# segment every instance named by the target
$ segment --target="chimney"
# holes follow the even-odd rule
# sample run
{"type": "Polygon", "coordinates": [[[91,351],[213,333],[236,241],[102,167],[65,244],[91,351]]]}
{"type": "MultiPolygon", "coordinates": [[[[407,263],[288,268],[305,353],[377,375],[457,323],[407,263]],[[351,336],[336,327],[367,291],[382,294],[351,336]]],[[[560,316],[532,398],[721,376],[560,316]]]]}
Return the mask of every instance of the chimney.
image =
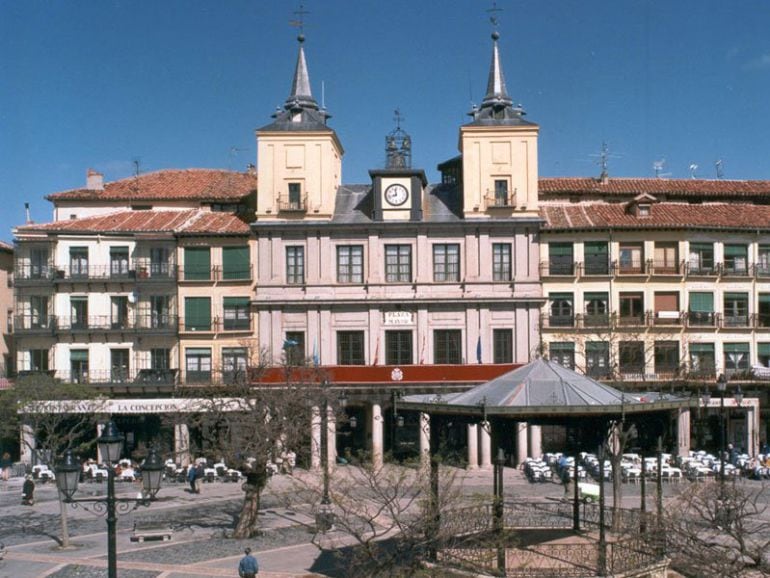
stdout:
{"type": "Polygon", "coordinates": [[[87,172],[87,180],[86,189],[94,191],[100,191],[104,190],[103,174],[89,168],[87,172]]]}
{"type": "Polygon", "coordinates": [[[26,224],[32,224],[32,222],[30,212],[30,206],[28,202],[26,202],[25,204],[24,202],[26,224]]]}

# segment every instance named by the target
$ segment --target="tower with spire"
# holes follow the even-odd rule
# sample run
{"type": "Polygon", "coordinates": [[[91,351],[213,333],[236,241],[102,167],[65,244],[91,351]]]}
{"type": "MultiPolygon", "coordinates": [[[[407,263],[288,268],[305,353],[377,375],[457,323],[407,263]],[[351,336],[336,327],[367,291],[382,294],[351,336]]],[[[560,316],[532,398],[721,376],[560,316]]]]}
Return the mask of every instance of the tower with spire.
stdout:
{"type": "Polygon", "coordinates": [[[331,218],[334,208],[335,194],[341,182],[341,167],[344,151],[335,131],[326,125],[330,116],[325,109],[319,106],[312,94],[304,48],[305,36],[301,32],[297,38],[299,45],[298,56],[289,96],[284,103],[272,116],[274,121],[256,130],[258,176],[257,219],[276,219],[331,218]]]}
{"type": "Polygon", "coordinates": [[[485,97],[479,107],[474,106],[470,114],[472,120],[460,128],[459,146],[462,160],[463,190],[463,213],[466,218],[510,217],[515,215],[534,216],[538,209],[538,125],[524,119],[525,113],[520,105],[515,105],[507,90],[498,44],[500,35],[496,29],[492,33],[492,55],[485,97]]]}

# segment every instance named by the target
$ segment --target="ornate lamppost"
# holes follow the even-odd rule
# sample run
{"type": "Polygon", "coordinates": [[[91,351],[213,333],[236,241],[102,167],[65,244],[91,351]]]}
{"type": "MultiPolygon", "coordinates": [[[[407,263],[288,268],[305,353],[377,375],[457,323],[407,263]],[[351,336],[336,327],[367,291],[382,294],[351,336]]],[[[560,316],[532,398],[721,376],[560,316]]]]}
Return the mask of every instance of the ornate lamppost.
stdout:
{"type": "Polygon", "coordinates": [[[717,389],[720,394],[720,471],[719,475],[720,479],[720,497],[724,497],[725,469],[725,460],[726,438],[725,409],[724,402],[727,383],[727,379],[724,374],[720,374],[717,381],[717,389]]]}
{"type": "Polygon", "coordinates": [[[106,497],[92,498],[74,498],[83,466],[68,449],[61,460],[56,467],[56,482],[64,502],[75,505],[88,503],[93,504],[93,512],[107,515],[108,543],[108,578],[117,578],[116,523],[118,509],[122,514],[140,506],[148,506],[154,499],[160,488],[164,465],[156,450],[152,448],[141,466],[143,490],[141,498],[120,498],[115,496],[115,480],[114,465],[120,459],[123,443],[123,436],[114,423],[109,421],[97,442],[100,453],[108,465],[107,492],[106,497]]]}

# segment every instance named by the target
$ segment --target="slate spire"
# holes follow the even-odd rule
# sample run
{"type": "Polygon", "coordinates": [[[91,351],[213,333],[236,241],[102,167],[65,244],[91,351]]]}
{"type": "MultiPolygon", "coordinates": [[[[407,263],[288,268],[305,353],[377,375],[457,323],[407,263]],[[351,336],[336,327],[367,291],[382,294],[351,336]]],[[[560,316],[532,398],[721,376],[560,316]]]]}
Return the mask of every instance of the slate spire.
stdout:
{"type": "Polygon", "coordinates": [[[498,40],[500,35],[497,31],[492,32],[493,46],[493,50],[488,79],[486,95],[482,103],[482,109],[486,106],[503,105],[512,106],[513,102],[507,92],[503,70],[499,54],[498,40]]]}
{"type": "Polygon", "coordinates": [[[304,49],[304,34],[299,34],[297,38],[299,43],[299,51],[291,88],[290,94],[284,105],[285,110],[295,110],[299,108],[309,108],[315,110],[319,109],[318,105],[312,95],[308,70],[304,49]]]}

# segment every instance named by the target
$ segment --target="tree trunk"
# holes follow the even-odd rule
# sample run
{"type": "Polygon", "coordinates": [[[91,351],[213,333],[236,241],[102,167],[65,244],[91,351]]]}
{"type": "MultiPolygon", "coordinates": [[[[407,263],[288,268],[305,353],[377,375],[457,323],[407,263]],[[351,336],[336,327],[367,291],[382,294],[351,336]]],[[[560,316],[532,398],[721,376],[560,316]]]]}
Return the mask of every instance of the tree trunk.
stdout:
{"type": "Polygon", "coordinates": [[[259,530],[259,521],[258,517],[260,504],[261,493],[263,486],[250,484],[247,482],[242,485],[245,494],[242,509],[235,530],[233,534],[233,538],[240,539],[247,539],[256,535],[259,530]]]}

